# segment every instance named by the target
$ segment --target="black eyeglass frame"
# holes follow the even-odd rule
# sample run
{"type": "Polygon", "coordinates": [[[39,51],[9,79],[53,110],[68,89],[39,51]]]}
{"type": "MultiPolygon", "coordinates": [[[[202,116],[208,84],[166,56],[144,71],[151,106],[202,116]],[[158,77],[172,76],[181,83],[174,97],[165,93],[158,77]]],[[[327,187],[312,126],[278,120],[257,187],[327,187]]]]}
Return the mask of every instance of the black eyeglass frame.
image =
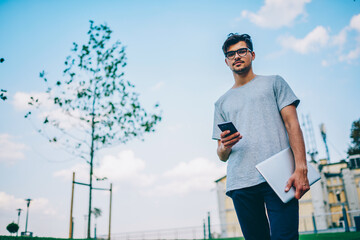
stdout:
{"type": "Polygon", "coordinates": [[[235,51],[229,51],[224,54],[227,59],[232,60],[236,57],[236,52],[240,57],[244,57],[246,56],[248,51],[251,52],[253,51],[250,48],[241,48],[235,51]],[[228,57],[229,52],[230,53],[234,53],[234,56],[232,57],[228,57]],[[243,49],[246,49],[246,52],[242,54],[241,55],[241,51],[245,50],[243,49]]]}

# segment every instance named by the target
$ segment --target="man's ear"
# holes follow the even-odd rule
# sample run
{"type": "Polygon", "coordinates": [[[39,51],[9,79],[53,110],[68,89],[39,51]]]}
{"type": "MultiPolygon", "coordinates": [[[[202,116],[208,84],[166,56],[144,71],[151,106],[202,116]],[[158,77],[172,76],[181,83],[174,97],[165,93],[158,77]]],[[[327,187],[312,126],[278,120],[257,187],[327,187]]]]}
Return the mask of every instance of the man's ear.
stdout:
{"type": "Polygon", "coordinates": [[[255,60],[255,52],[253,51],[251,52],[252,56],[252,60],[255,60]]]}

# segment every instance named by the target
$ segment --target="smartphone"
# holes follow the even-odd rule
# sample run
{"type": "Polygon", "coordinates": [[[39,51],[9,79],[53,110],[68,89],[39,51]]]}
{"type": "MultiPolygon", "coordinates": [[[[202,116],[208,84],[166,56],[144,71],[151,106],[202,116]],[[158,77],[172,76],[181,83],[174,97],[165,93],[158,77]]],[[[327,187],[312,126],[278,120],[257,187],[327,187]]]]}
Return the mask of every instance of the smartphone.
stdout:
{"type": "Polygon", "coordinates": [[[238,132],[233,123],[231,122],[222,122],[224,123],[219,123],[218,126],[222,132],[227,131],[225,130],[230,130],[230,133],[226,135],[228,136],[233,134],[237,132],[238,132]]]}

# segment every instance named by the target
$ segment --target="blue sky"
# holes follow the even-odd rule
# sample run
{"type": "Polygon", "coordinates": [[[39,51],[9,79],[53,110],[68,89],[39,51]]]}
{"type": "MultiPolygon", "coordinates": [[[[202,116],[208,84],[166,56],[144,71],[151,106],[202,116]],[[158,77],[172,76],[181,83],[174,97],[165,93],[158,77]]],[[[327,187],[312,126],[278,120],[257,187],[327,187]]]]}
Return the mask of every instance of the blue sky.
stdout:
{"type": "MultiPolygon", "coordinates": [[[[27,110],[26,97],[30,94],[38,94],[45,91],[45,86],[39,78],[39,72],[45,69],[51,82],[61,78],[65,59],[70,53],[72,42],[85,42],[90,18],[98,24],[107,23],[113,31],[112,40],[119,40],[126,46],[127,66],[124,70],[126,78],[134,84],[144,106],[148,109],[158,101],[163,111],[163,119],[154,134],[146,135],[144,142],[137,140],[100,151],[97,155],[95,172],[109,178],[108,182],[98,183],[98,187],[108,187],[110,182],[114,183],[113,233],[191,226],[200,226],[208,211],[212,214],[214,224],[218,223],[217,202],[213,181],[225,174],[226,165],[217,159],[215,142],[211,140],[213,113],[213,104],[233,83],[232,74],[225,65],[221,47],[229,32],[249,33],[253,38],[256,59],[253,64],[254,72],[261,75],[279,74],[284,77],[301,100],[298,110],[300,116],[309,114],[312,120],[320,159],[326,156],[323,143],[320,136],[319,124],[326,123],[331,159],[335,161],[345,158],[352,122],[360,118],[360,81],[360,1],[336,1],[312,0],[288,1],[284,0],[252,1],[215,1],[101,1],[4,1],[0,1],[0,29],[1,37],[0,54],[6,61],[0,64],[0,88],[8,90],[8,100],[0,103],[1,120],[0,133],[0,234],[6,234],[6,225],[17,218],[16,208],[26,208],[24,198],[34,198],[30,208],[28,229],[39,236],[67,237],[71,183],[71,171],[76,170],[78,181],[87,181],[88,166],[84,162],[51,145],[33,130],[37,117],[30,121],[23,118],[27,110]]],[[[87,188],[77,186],[75,194],[75,237],[84,237],[84,217],[87,207],[87,188]]],[[[106,235],[108,195],[104,192],[95,192],[93,206],[104,210],[104,215],[98,219],[98,232],[106,235]]],[[[21,230],[24,231],[25,213],[20,220],[21,230]]]]}

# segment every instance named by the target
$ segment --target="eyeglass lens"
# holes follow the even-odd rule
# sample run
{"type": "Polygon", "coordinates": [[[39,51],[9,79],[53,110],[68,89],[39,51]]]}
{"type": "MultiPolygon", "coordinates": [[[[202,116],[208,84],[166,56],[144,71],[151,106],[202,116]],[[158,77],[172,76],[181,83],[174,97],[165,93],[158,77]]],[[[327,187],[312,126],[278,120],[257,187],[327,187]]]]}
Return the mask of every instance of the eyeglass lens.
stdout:
{"type": "Polygon", "coordinates": [[[229,59],[231,59],[235,58],[236,54],[236,53],[241,57],[245,57],[247,53],[248,49],[246,48],[241,48],[235,51],[230,51],[226,53],[226,57],[229,59]]]}

